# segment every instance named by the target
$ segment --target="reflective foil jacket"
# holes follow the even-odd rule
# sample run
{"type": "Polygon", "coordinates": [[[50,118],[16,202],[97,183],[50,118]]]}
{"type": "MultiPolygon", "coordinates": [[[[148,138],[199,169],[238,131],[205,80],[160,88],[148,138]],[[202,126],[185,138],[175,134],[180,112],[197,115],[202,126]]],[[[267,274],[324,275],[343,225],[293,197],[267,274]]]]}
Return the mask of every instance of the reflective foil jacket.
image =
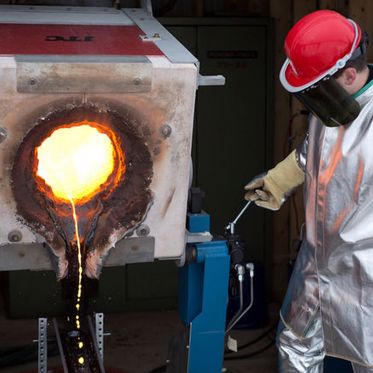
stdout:
{"type": "Polygon", "coordinates": [[[354,96],[361,106],[361,112],[354,122],[344,127],[326,127],[313,116],[310,121],[309,135],[302,147],[298,149],[298,160],[305,161],[306,180],[305,185],[306,235],[300,250],[281,311],[283,322],[300,338],[304,337],[310,327],[319,308],[321,313],[326,353],[373,367],[373,81],[371,81],[354,96]]]}

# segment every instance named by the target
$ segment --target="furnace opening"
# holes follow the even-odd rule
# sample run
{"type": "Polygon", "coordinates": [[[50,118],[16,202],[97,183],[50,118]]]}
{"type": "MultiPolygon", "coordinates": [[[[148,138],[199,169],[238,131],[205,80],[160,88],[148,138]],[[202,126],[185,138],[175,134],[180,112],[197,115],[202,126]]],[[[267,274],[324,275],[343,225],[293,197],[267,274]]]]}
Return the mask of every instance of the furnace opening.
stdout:
{"type": "Polygon", "coordinates": [[[103,125],[94,122],[85,121],[68,125],[55,129],[36,149],[36,171],[37,183],[43,192],[48,193],[49,197],[67,203],[83,204],[92,198],[101,191],[105,190],[107,196],[107,190],[112,191],[121,179],[125,171],[124,155],[119,144],[119,140],[111,130],[105,129],[103,125]]]}
{"type": "Polygon", "coordinates": [[[101,132],[92,124],[88,122],[83,122],[72,127],[56,129],[36,150],[38,163],[37,170],[37,176],[43,179],[46,184],[50,187],[55,197],[68,202],[72,200],[76,203],[83,200],[86,200],[99,191],[101,186],[105,183],[110,175],[114,171],[115,151],[114,146],[109,136],[101,132]]]}
{"type": "Polygon", "coordinates": [[[73,255],[80,244],[82,254],[81,263],[85,275],[91,278],[99,278],[103,262],[111,247],[120,239],[129,234],[144,220],[152,202],[152,194],[149,187],[152,180],[153,170],[152,158],[147,146],[146,129],[146,121],[138,111],[124,105],[118,107],[110,103],[88,103],[76,106],[72,104],[56,107],[29,124],[30,130],[21,143],[15,156],[12,171],[12,189],[17,205],[17,213],[32,230],[43,236],[57,258],[56,271],[58,278],[65,278],[70,273],[77,273],[79,264],[73,255]],[[76,222],[73,218],[73,207],[75,207],[76,222]]]}

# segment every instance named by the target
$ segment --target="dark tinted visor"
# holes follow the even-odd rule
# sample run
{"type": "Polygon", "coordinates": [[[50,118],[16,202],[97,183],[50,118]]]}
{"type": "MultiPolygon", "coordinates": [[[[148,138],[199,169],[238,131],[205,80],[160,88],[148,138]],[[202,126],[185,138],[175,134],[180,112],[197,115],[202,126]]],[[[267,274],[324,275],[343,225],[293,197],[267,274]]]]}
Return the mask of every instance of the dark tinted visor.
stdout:
{"type": "Polygon", "coordinates": [[[294,94],[301,103],[321,120],[326,126],[335,127],[349,124],[360,114],[360,107],[357,101],[332,77],[328,76],[315,85],[308,88],[303,91],[294,93],[294,94]]]}

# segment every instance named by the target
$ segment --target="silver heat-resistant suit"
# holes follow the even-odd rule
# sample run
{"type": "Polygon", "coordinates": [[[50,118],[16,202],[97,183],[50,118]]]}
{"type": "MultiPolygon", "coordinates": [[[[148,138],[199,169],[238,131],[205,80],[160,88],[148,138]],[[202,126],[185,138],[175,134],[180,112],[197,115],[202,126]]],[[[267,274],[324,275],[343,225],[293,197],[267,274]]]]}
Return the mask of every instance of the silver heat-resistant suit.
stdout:
{"type": "Polygon", "coordinates": [[[280,353],[280,372],[298,372],[319,373],[323,371],[322,361],[325,354],[338,357],[352,361],[355,372],[373,372],[373,81],[371,81],[354,96],[362,108],[359,115],[350,125],[338,127],[327,127],[314,117],[310,119],[309,136],[298,150],[298,158],[306,173],[305,184],[306,237],[300,250],[281,311],[281,323],[278,333],[277,342],[280,353]]]}

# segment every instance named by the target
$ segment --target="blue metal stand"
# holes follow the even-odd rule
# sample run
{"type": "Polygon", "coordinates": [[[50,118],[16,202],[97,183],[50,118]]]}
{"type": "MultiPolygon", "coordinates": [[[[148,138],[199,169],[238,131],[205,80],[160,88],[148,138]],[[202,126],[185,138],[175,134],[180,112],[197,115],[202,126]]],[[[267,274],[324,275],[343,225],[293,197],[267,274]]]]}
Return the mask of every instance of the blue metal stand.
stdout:
{"type": "Polygon", "coordinates": [[[224,355],[224,342],[228,296],[228,289],[230,258],[228,254],[228,248],[225,241],[212,241],[193,245],[196,260],[179,269],[179,307],[181,320],[189,329],[189,341],[187,359],[185,371],[180,373],[221,373],[224,355]]]}

